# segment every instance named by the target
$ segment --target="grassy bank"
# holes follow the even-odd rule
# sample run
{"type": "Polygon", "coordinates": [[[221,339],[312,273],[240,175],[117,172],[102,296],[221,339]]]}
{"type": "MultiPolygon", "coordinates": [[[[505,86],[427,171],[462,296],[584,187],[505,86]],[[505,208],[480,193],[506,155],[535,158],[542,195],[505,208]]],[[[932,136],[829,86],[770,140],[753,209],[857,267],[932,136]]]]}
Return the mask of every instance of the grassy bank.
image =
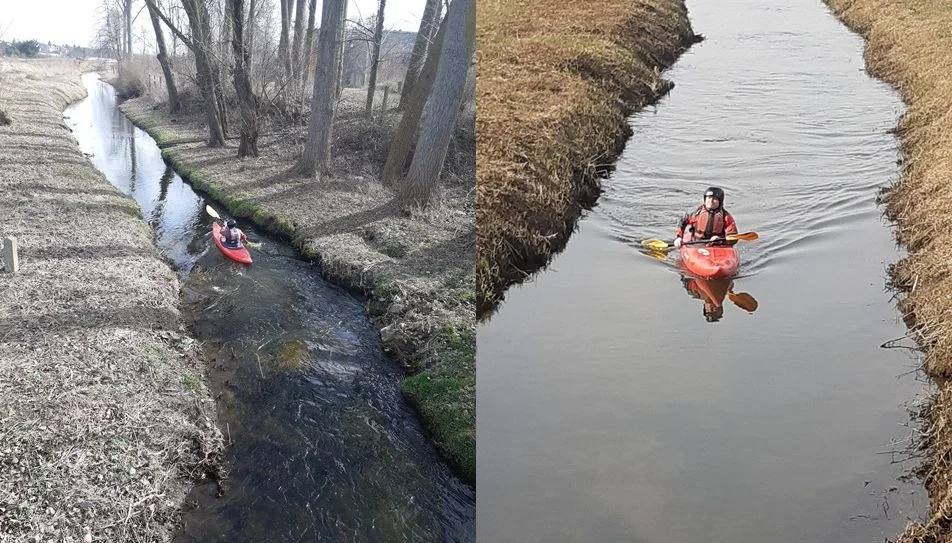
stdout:
{"type": "Polygon", "coordinates": [[[631,0],[622,2],[603,0],[580,3],[539,0],[516,1],[482,0],[477,5],[478,118],[477,123],[477,310],[481,317],[491,312],[503,297],[506,288],[525,279],[564,247],[582,210],[597,199],[600,172],[615,159],[629,133],[625,116],[662,96],[672,85],[659,76],[695,38],[683,0],[631,0]]]}
{"type": "MultiPolygon", "coordinates": [[[[204,145],[203,115],[198,107],[174,116],[148,96],[124,102],[120,108],[158,141],[165,159],[197,188],[209,194],[233,215],[250,221],[289,240],[305,256],[319,263],[325,277],[367,297],[368,312],[380,331],[383,347],[409,373],[403,384],[404,393],[417,410],[439,449],[467,481],[475,482],[475,280],[473,265],[475,240],[474,177],[470,147],[467,171],[445,175],[437,203],[426,211],[405,217],[393,200],[393,193],[375,180],[393,118],[384,129],[360,119],[361,89],[347,89],[335,131],[333,178],[318,182],[289,173],[303,144],[303,127],[272,129],[259,142],[260,158],[237,160],[235,146],[215,150],[204,145]]],[[[459,146],[446,163],[467,164],[465,146],[459,146]]]]}
{"type": "Polygon", "coordinates": [[[203,384],[203,371],[196,343],[183,332],[177,277],[160,256],[135,201],[121,194],[82,154],[62,119],[65,106],[85,95],[75,61],[24,61],[0,59],[0,96],[8,124],[0,126],[0,236],[16,236],[20,251],[20,272],[0,274],[0,541],[81,541],[88,534],[96,541],[168,541],[175,534],[180,508],[195,479],[217,474],[222,440],[214,421],[213,403],[203,384]]]}
{"type": "Polygon", "coordinates": [[[925,524],[910,523],[899,541],[952,541],[952,425],[952,392],[945,383],[952,374],[952,262],[952,246],[947,243],[949,218],[952,214],[952,79],[952,3],[929,0],[826,0],[838,17],[867,38],[866,62],[870,73],[896,86],[909,108],[898,124],[903,155],[902,176],[887,195],[887,212],[896,222],[896,238],[910,253],[893,269],[893,281],[903,294],[899,307],[914,336],[924,349],[926,371],[940,383],[940,392],[931,402],[923,445],[928,448],[929,460],[925,468],[925,482],[931,498],[931,516],[925,524]]]}

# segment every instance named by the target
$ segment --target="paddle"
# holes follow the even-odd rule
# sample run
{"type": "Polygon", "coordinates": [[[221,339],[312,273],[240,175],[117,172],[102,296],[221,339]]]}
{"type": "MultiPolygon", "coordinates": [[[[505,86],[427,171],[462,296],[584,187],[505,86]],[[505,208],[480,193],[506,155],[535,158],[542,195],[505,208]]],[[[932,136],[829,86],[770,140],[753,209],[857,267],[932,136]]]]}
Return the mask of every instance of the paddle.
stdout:
{"type": "MultiPolygon", "coordinates": [[[[642,241],[643,246],[654,251],[665,251],[675,247],[674,245],[659,239],[650,239],[642,241]]],[[[735,234],[729,234],[722,238],[728,241],[752,241],[758,239],[759,235],[755,232],[746,232],[735,234]]],[[[710,243],[710,240],[701,240],[697,241],[682,243],[682,246],[687,245],[705,245],[710,243]]]]}
{"type": "MultiPolygon", "coordinates": [[[[222,220],[220,216],[215,209],[209,205],[205,205],[205,210],[210,216],[220,221],[222,220]]],[[[262,244],[261,242],[253,242],[246,240],[245,244],[253,248],[260,248],[262,244]]]]}
{"type": "Polygon", "coordinates": [[[742,309],[749,312],[754,312],[758,306],[757,300],[751,295],[745,292],[737,294],[730,290],[729,289],[728,294],[729,299],[736,305],[742,309]]]}

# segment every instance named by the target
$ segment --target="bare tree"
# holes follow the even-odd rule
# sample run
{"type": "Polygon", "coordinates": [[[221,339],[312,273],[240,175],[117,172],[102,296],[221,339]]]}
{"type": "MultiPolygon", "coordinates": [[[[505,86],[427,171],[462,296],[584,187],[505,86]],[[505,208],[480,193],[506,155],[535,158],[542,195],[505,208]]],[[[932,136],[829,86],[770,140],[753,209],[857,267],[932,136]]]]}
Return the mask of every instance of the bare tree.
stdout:
{"type": "Polygon", "coordinates": [[[124,54],[130,56],[132,53],[132,8],[133,0],[121,0],[123,14],[124,32],[124,54]]]}
{"type": "Polygon", "coordinates": [[[96,46],[103,52],[112,56],[117,61],[117,65],[121,67],[124,57],[124,52],[125,44],[123,26],[123,13],[120,5],[117,9],[110,0],[103,0],[101,5],[102,15],[94,40],[96,46]]]}
{"type": "Polygon", "coordinates": [[[373,104],[379,64],[381,43],[382,39],[384,16],[384,11],[387,0],[378,0],[378,8],[372,41],[372,45],[366,104],[365,114],[368,120],[372,118],[373,104]]]}
{"type": "Polygon", "coordinates": [[[304,47],[305,51],[303,66],[303,70],[301,79],[302,89],[301,94],[303,102],[308,81],[308,75],[310,71],[310,66],[313,50],[313,45],[316,5],[316,0],[309,0],[308,13],[308,21],[304,47]]]}
{"type": "Polygon", "coordinates": [[[167,18],[157,7],[154,0],[145,0],[154,8],[155,12],[170,29],[193,53],[195,57],[197,82],[202,95],[209,133],[208,146],[213,147],[221,147],[225,145],[225,133],[223,109],[223,102],[219,85],[219,70],[214,58],[209,52],[213,52],[209,14],[203,0],[182,0],[182,4],[188,18],[192,38],[188,37],[167,18]]]}
{"type": "Polygon", "coordinates": [[[296,0],[292,55],[293,77],[295,81],[299,79],[300,75],[303,71],[301,66],[302,60],[302,42],[304,35],[304,13],[306,0],[296,0]]]}
{"type": "Polygon", "coordinates": [[[168,56],[165,43],[164,34],[162,30],[160,21],[155,7],[151,2],[147,2],[147,7],[155,34],[158,53],[157,57],[164,75],[169,99],[169,108],[171,112],[177,112],[180,108],[179,98],[171,67],[171,61],[168,56]]]}
{"type": "Polygon", "coordinates": [[[401,93],[399,109],[405,109],[407,102],[407,98],[413,91],[426,55],[429,44],[434,35],[441,5],[441,0],[426,0],[425,6],[419,29],[415,40],[401,93]]]}
{"type": "Polygon", "coordinates": [[[431,51],[427,56],[412,94],[408,96],[402,117],[391,143],[386,162],[381,175],[381,181],[386,186],[391,185],[398,177],[402,176],[411,156],[411,150],[414,142],[421,117],[433,84],[439,63],[443,41],[446,34],[446,21],[444,20],[433,40],[431,51]]]}
{"type": "Polygon", "coordinates": [[[441,49],[439,65],[431,94],[427,103],[413,159],[406,178],[399,188],[399,199],[405,205],[425,205],[433,188],[438,181],[460,109],[468,70],[475,46],[475,0],[453,0],[447,12],[446,33],[441,49]]]}
{"type": "MultiPolygon", "coordinates": [[[[342,92],[343,58],[343,54],[338,54],[337,61],[336,82],[335,99],[339,101],[342,92]]],[[[339,27],[337,41],[341,48],[344,42],[346,31],[344,22],[339,27]]],[[[346,20],[347,8],[347,3],[345,2],[343,9],[342,21],[346,20]]]]}
{"type": "Polygon", "coordinates": [[[289,36],[291,13],[291,0],[279,0],[281,13],[281,27],[278,54],[279,59],[287,74],[291,73],[289,36]]]}
{"type": "MultiPolygon", "coordinates": [[[[248,25],[246,35],[247,37],[245,46],[249,52],[254,51],[254,30],[255,26],[254,21],[256,20],[257,8],[257,0],[250,0],[248,15],[248,25]]],[[[250,64],[247,69],[250,77],[252,71],[250,64]]]]}
{"type": "Polygon", "coordinates": [[[258,156],[257,142],[258,138],[257,98],[252,88],[250,76],[251,55],[244,38],[244,0],[228,0],[230,8],[228,11],[232,18],[232,25],[233,29],[232,42],[234,60],[233,81],[240,107],[240,142],[237,157],[242,158],[250,155],[256,157],[258,156]]]}
{"type": "Polygon", "coordinates": [[[326,174],[330,160],[330,148],[333,124],[337,103],[336,97],[339,80],[335,76],[340,64],[342,43],[340,30],[343,26],[346,6],[346,0],[323,0],[321,30],[319,35],[317,65],[311,102],[311,112],[308,125],[308,134],[306,146],[299,162],[299,170],[308,176],[317,173],[322,176],[326,174]]]}

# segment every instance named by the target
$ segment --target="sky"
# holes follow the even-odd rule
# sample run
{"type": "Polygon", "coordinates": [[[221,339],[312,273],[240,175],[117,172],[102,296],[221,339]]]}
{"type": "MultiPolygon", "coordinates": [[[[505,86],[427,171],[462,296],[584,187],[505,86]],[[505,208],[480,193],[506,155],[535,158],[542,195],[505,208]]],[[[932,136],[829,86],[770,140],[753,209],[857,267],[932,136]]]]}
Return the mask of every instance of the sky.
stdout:
{"type": "MultiPolygon", "coordinates": [[[[42,43],[51,42],[55,44],[89,46],[100,17],[103,0],[0,0],[0,39],[6,41],[34,39],[42,43]]],[[[384,18],[386,29],[417,32],[426,0],[387,0],[384,18]]],[[[367,18],[376,14],[377,0],[349,0],[347,19],[367,18]]],[[[147,13],[143,10],[136,20],[135,27],[141,26],[151,33],[152,29],[147,13]]],[[[316,12],[317,26],[321,16],[320,0],[316,12]]],[[[144,6],[144,0],[136,0],[134,5],[138,8],[144,6]]],[[[138,30],[134,28],[133,35],[138,35],[138,30]]]]}

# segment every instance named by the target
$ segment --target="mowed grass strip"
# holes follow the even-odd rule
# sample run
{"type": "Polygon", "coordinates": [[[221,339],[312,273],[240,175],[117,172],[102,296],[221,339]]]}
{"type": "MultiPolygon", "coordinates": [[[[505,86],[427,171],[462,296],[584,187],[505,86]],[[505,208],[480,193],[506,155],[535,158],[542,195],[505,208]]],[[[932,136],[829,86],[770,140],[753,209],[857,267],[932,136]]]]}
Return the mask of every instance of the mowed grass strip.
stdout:
{"type": "Polygon", "coordinates": [[[500,302],[507,287],[520,281],[545,264],[565,244],[583,207],[594,201],[599,191],[598,172],[615,158],[628,134],[625,116],[662,96],[671,86],[659,73],[697,38],[692,31],[683,0],[592,1],[583,3],[566,3],[553,0],[532,0],[516,3],[499,0],[479,0],[477,10],[477,313],[484,317],[500,302]]]}

